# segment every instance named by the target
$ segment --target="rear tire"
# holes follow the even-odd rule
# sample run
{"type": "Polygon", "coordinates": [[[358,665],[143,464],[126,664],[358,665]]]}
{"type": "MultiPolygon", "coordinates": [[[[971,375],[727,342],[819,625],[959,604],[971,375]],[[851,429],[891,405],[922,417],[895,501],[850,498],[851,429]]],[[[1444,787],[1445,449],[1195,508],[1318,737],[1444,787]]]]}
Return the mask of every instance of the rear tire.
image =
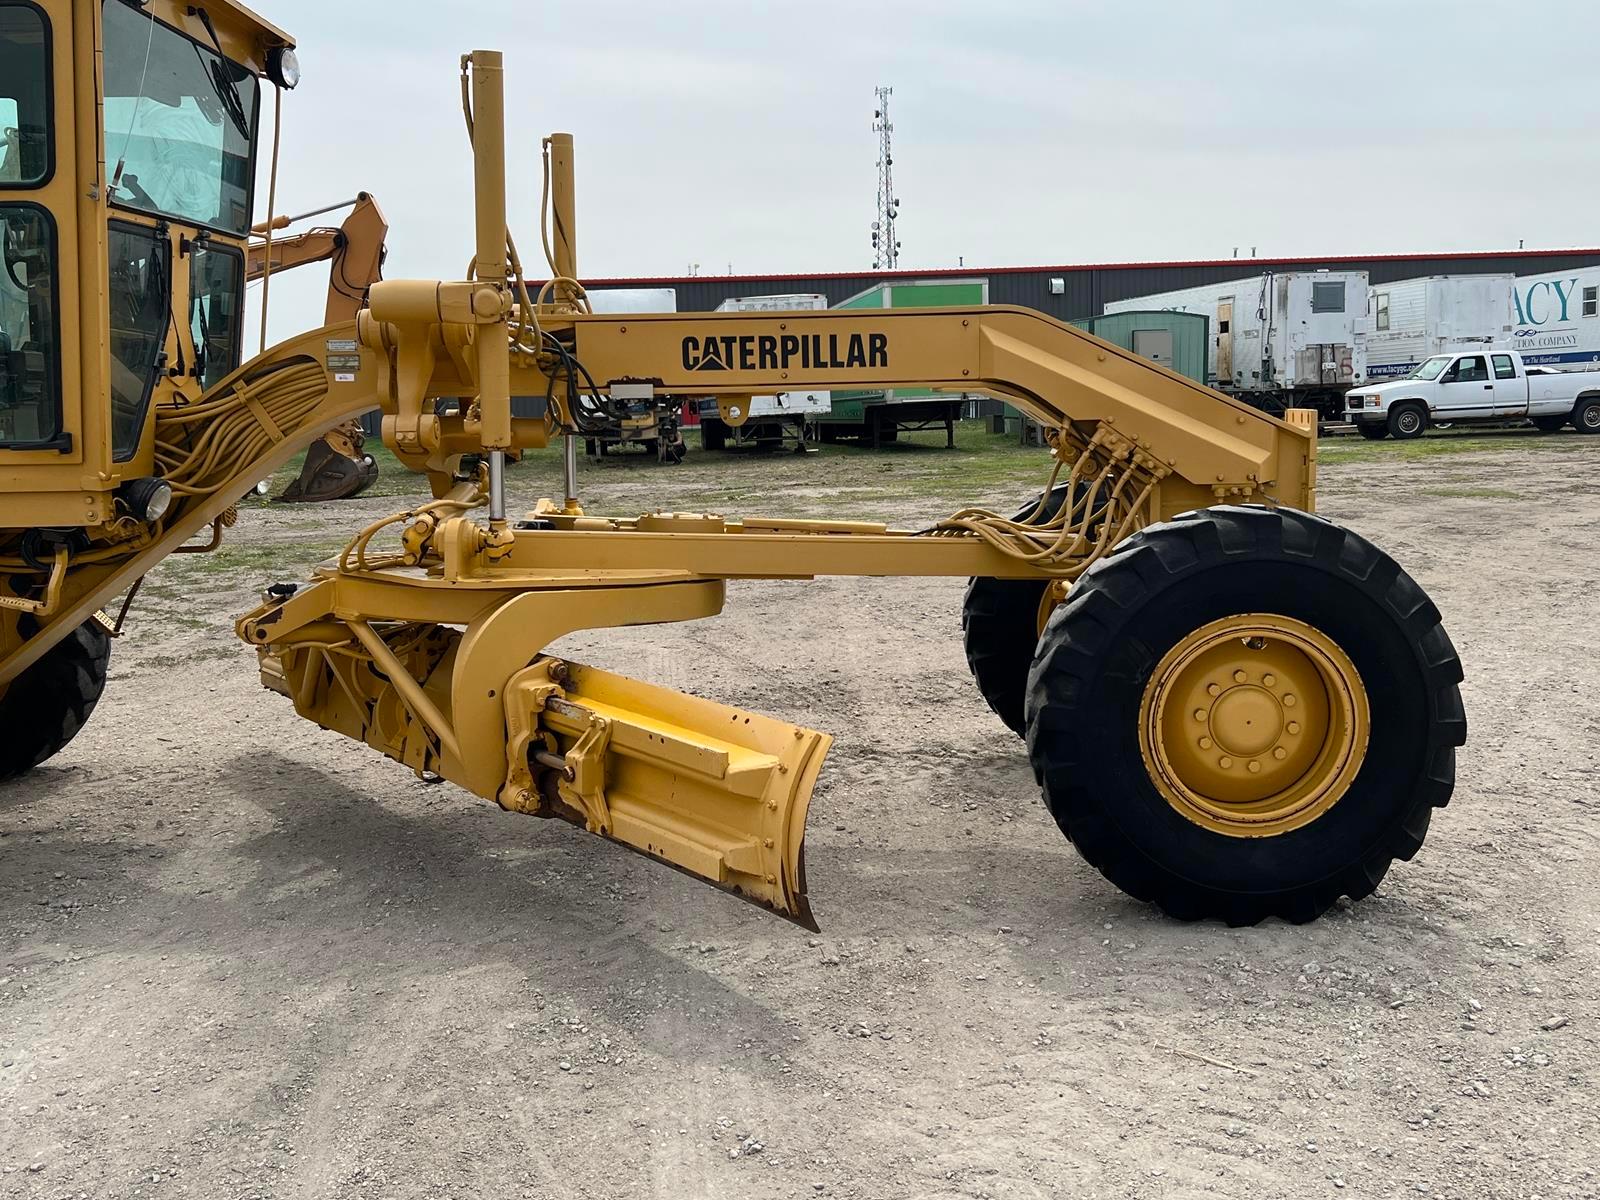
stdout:
{"type": "Polygon", "coordinates": [[[1388,436],[1388,430],[1386,425],[1381,423],[1357,423],[1356,428],[1362,438],[1373,441],[1382,440],[1388,436]]]}
{"type": "MultiPolygon", "coordinates": [[[[1029,679],[1027,746],[1049,810],[1080,853],[1118,887],[1180,919],[1214,918],[1244,926],[1274,915],[1295,923],[1311,921],[1344,895],[1360,899],[1373,891],[1395,858],[1410,859],[1422,844],[1433,809],[1447,804],[1454,784],[1455,747],[1465,741],[1466,725],[1458,688],[1462,669],[1434,605],[1395,562],[1360,536],[1314,516],[1286,509],[1231,507],[1199,510],[1133,535],[1081,577],[1044,632],[1029,679]],[[1200,703],[1218,705],[1191,727],[1185,701],[1169,709],[1157,752],[1147,707],[1175,653],[1219,622],[1225,627],[1241,619],[1310,631],[1337,649],[1364,699],[1342,758],[1299,759],[1300,747],[1278,755],[1284,734],[1305,734],[1308,754],[1334,726],[1338,690],[1301,686],[1298,708],[1281,703],[1286,681],[1263,672],[1218,673],[1225,690],[1206,684],[1200,703]],[[1158,783],[1154,763],[1190,754],[1188,733],[1198,735],[1197,776],[1226,766],[1228,780],[1269,779],[1306,761],[1305,774],[1285,780],[1329,781],[1321,802],[1266,826],[1248,797],[1213,800],[1220,819],[1186,809],[1167,782],[1158,783]],[[1238,723],[1216,724],[1223,700],[1237,687],[1248,713],[1261,720],[1263,702],[1277,740],[1226,753],[1255,755],[1266,769],[1251,777],[1208,738],[1259,737],[1238,723]],[[1345,764],[1343,775],[1321,774],[1327,761],[1345,764]]],[[[1275,633],[1225,642],[1226,652],[1270,663],[1275,633]]]]}
{"type": "Polygon", "coordinates": [[[1600,434],[1600,398],[1591,398],[1580,402],[1572,413],[1572,423],[1579,433],[1591,435],[1600,434]]]}
{"type": "Polygon", "coordinates": [[[1387,419],[1387,432],[1397,440],[1410,440],[1421,436],[1428,428],[1429,420],[1426,410],[1421,404],[1408,403],[1395,406],[1391,409],[1387,419]]]}
{"type": "Polygon", "coordinates": [[[0,689],[0,780],[9,779],[29,771],[64,748],[87,721],[104,690],[110,657],[110,638],[96,621],[84,622],[12,682],[0,689]]]}

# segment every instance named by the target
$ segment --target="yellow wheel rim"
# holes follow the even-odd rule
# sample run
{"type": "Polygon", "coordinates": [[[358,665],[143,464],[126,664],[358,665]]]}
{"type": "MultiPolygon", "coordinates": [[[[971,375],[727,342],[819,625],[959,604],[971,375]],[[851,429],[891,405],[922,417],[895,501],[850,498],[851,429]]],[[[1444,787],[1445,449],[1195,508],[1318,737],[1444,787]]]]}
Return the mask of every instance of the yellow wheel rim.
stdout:
{"type": "Polygon", "coordinates": [[[1347,791],[1364,758],[1371,728],[1366,690],[1352,661],[1330,638],[1310,625],[1281,615],[1253,613],[1227,617],[1194,630],[1162,657],[1145,688],[1140,711],[1140,747],[1152,780],[1166,801],[1184,817],[1212,831],[1238,837],[1273,836],[1307,825],[1331,809],[1347,791]]]}

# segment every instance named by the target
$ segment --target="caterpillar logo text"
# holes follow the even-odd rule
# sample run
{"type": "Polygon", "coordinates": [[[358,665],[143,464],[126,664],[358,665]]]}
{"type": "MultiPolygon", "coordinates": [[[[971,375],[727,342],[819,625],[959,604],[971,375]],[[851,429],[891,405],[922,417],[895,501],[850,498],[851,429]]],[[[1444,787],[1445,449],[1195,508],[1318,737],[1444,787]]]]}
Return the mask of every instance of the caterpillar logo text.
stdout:
{"type": "Polygon", "coordinates": [[[846,334],[731,335],[685,336],[682,342],[682,365],[688,371],[821,369],[884,368],[889,366],[888,337],[884,333],[846,334]]]}

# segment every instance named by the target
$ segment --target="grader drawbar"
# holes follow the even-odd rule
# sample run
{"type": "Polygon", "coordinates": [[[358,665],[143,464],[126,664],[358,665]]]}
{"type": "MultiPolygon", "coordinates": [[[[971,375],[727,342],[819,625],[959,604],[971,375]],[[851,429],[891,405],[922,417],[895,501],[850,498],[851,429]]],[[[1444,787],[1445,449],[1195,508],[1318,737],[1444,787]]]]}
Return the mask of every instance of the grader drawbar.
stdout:
{"type": "MultiPolygon", "coordinates": [[[[814,929],[802,852],[807,808],[831,741],[827,734],[605,672],[548,652],[571,631],[701,619],[722,610],[726,580],[899,575],[968,578],[963,620],[967,657],[981,692],[1002,721],[1023,735],[1048,808],[1076,848],[1115,884],[1181,918],[1310,920],[1340,897],[1370,894],[1395,857],[1410,858],[1453,785],[1455,749],[1465,738],[1457,659],[1434,606],[1395,562],[1357,535],[1315,516],[1315,420],[1310,412],[1272,418],[1032,310],[997,307],[865,312],[593,315],[578,278],[571,137],[546,138],[540,232],[550,277],[534,291],[506,223],[504,88],[500,55],[478,50],[461,60],[462,99],[473,153],[476,249],[467,280],[376,282],[356,320],[305,334],[243,365],[192,402],[157,407],[152,420],[182,491],[161,519],[141,522],[115,506],[68,537],[16,524],[5,609],[18,615],[0,655],[0,707],[98,694],[94,612],[208,523],[220,538],[231,497],[340,419],[377,406],[387,446],[427,480],[432,499],[364,528],[305,584],[274,584],[237,630],[259,655],[261,679],[305,717],[515,812],[565,819],[814,929]],[[906,386],[989,392],[1017,406],[1047,428],[1049,483],[1013,517],[971,507],[925,529],[662,511],[618,519],[585,512],[577,491],[577,441],[603,418],[613,392],[717,397],[731,418],[749,396],[794,388],[906,386]],[[506,461],[557,439],[563,447],[564,494],[517,516],[505,509],[506,461]],[[512,416],[512,395],[543,400],[542,416],[512,416]]],[[[286,37],[228,8],[267,59],[286,37]]],[[[57,730],[11,758],[39,760],[66,741],[57,730]]]]}

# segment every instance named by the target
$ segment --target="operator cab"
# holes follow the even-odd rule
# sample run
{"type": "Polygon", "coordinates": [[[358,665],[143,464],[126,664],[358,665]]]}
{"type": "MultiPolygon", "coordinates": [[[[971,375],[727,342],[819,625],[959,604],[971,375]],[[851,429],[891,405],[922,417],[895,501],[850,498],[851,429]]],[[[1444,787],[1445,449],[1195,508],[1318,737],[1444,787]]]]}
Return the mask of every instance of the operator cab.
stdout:
{"type": "MultiPolygon", "coordinates": [[[[83,492],[95,478],[109,491],[123,481],[158,474],[160,453],[153,436],[155,408],[192,402],[241,363],[246,262],[264,78],[288,87],[298,78],[289,38],[232,0],[190,4],[161,0],[0,0],[0,468],[37,467],[18,476],[27,492],[83,492]],[[80,84],[95,77],[98,51],[101,89],[98,98],[80,84]]],[[[40,523],[96,524],[112,515],[104,497],[45,507],[40,523]]]]}

